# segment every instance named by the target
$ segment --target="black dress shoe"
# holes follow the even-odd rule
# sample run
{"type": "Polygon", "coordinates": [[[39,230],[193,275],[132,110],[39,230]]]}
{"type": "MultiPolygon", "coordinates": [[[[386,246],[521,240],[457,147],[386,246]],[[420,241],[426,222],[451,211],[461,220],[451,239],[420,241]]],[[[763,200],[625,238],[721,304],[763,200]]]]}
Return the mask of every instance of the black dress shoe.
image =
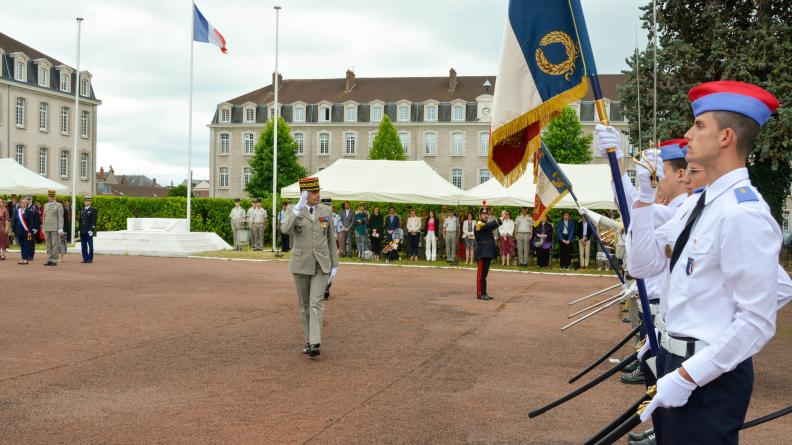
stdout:
{"type": "Polygon", "coordinates": [[[484,300],[492,300],[493,298],[487,294],[485,293],[480,296],[479,299],[484,300]]]}
{"type": "Polygon", "coordinates": [[[310,345],[310,348],[308,353],[309,357],[315,357],[320,355],[320,344],[312,344],[314,345],[310,345]]]}
{"type": "Polygon", "coordinates": [[[43,265],[45,266],[56,266],[56,263],[50,262],[48,262],[43,265]]]}
{"type": "Polygon", "coordinates": [[[647,438],[652,434],[654,433],[654,429],[650,429],[640,433],[632,432],[630,432],[628,436],[630,441],[638,441],[643,440],[647,438]]]}
{"type": "Polygon", "coordinates": [[[620,370],[624,373],[631,373],[635,371],[635,370],[639,368],[639,362],[636,360],[627,365],[623,368],[620,370]]]}
{"type": "Polygon", "coordinates": [[[645,380],[644,376],[639,367],[631,373],[627,374],[623,374],[620,378],[620,382],[627,384],[644,384],[645,380]]]}
{"type": "Polygon", "coordinates": [[[312,346],[308,343],[306,343],[302,351],[303,354],[309,354],[311,347],[312,346]]]}
{"type": "Polygon", "coordinates": [[[632,445],[656,445],[656,441],[654,432],[652,432],[648,437],[642,440],[636,441],[630,441],[629,444],[632,445]]]}

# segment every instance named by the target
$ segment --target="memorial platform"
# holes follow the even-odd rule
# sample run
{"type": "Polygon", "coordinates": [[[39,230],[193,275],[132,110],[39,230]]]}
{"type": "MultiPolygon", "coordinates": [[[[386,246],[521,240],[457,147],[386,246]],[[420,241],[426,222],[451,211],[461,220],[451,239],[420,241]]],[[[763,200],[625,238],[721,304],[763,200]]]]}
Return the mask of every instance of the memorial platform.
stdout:
{"type": "Polygon", "coordinates": [[[95,253],[102,254],[147,256],[182,257],[212,250],[230,250],[231,246],[215,233],[211,232],[189,232],[186,219],[154,218],[127,218],[127,230],[98,232],[94,240],[95,253]]]}

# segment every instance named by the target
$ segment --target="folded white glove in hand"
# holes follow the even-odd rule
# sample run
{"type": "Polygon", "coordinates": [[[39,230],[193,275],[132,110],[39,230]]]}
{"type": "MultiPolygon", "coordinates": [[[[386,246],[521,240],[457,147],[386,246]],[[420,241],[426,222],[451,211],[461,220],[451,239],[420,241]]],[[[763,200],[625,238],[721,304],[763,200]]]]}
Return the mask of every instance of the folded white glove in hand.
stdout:
{"type": "Polygon", "coordinates": [[[616,147],[616,159],[622,159],[624,156],[621,146],[621,137],[620,132],[611,126],[605,126],[601,124],[597,124],[595,127],[595,134],[598,153],[601,157],[607,157],[608,149],[616,147]]]}
{"type": "Polygon", "coordinates": [[[337,273],[338,269],[338,267],[333,267],[330,272],[328,280],[328,284],[332,283],[337,273]]]}
{"type": "MultiPolygon", "coordinates": [[[[636,175],[639,186],[639,201],[646,203],[655,203],[657,189],[653,186],[651,178],[652,172],[643,165],[639,164],[636,167],[636,175]]],[[[657,149],[651,149],[645,151],[642,155],[642,159],[646,162],[653,168],[657,167],[656,176],[658,182],[664,178],[663,167],[663,161],[657,149]]]]}
{"type": "Polygon", "coordinates": [[[643,412],[640,417],[642,422],[650,418],[653,411],[658,407],[669,408],[684,406],[688,400],[693,391],[697,388],[696,384],[687,380],[677,370],[666,375],[658,380],[656,385],[657,393],[643,412]]]}
{"type": "Polygon", "coordinates": [[[92,237],[93,236],[93,232],[92,231],[88,231],[88,235],[92,237]]]}
{"type": "Polygon", "coordinates": [[[307,191],[303,191],[298,201],[293,210],[294,215],[298,215],[307,205],[307,201],[308,193],[307,191]]]}

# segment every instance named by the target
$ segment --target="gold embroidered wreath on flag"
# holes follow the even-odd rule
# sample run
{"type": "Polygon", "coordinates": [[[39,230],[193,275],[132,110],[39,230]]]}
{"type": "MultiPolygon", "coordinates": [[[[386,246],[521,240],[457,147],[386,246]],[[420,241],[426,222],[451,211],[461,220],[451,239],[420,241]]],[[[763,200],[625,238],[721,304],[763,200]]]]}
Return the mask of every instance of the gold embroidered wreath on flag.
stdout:
{"type": "Polygon", "coordinates": [[[535,54],[537,64],[542,71],[550,75],[564,75],[565,79],[569,80],[575,69],[575,60],[577,57],[577,49],[571,37],[566,33],[559,31],[552,31],[544,36],[539,42],[542,47],[555,43],[559,43],[563,45],[566,53],[567,59],[557,64],[551,63],[545,55],[541,47],[536,49],[535,54]]]}

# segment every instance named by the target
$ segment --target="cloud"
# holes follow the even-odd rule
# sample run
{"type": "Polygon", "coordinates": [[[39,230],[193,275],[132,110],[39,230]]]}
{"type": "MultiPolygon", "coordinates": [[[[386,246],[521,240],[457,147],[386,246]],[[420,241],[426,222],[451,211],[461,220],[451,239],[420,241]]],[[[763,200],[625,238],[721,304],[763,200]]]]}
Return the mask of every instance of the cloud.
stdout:
{"type": "MultiPolygon", "coordinates": [[[[187,116],[190,30],[190,3],[182,1],[138,0],[40,0],[36,2],[0,1],[0,30],[66,64],[75,65],[75,17],[83,16],[81,66],[93,74],[93,86],[102,103],[98,113],[98,165],[113,165],[117,173],[135,173],[157,176],[160,182],[179,181],[186,176],[187,116]]],[[[392,76],[443,76],[453,66],[460,75],[496,74],[507,0],[403,0],[398,2],[379,0],[322,1],[318,0],[282,0],[280,19],[279,67],[285,78],[343,77],[346,68],[353,68],[359,77],[392,76]]],[[[216,104],[267,85],[274,70],[274,1],[230,0],[198,0],[198,6],[209,21],[225,35],[230,53],[225,55],[212,45],[194,44],[193,163],[196,177],[208,177],[209,132],[205,125],[212,119],[216,104]]],[[[592,0],[583,2],[599,73],[615,73],[626,67],[624,60],[634,51],[635,27],[638,23],[638,6],[633,0],[592,0]]]]}

